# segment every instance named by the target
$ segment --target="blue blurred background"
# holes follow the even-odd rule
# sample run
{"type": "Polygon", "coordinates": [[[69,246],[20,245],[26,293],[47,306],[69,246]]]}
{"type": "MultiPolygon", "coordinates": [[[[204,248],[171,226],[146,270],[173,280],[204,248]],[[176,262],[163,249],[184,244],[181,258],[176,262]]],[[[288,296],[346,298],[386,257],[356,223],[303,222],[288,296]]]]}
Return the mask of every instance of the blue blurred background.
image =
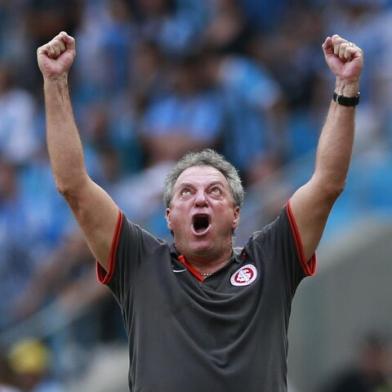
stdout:
{"type": "Polygon", "coordinates": [[[304,183],[312,172],[317,141],[334,88],[334,80],[324,61],[321,45],[327,35],[337,33],[359,45],[365,51],[365,66],[361,86],[361,102],[357,110],[357,132],[352,164],[346,188],[334,209],[318,252],[318,276],[304,281],[294,303],[290,334],[289,373],[290,391],[380,391],[391,391],[392,361],[389,343],[392,326],[392,174],[392,0],[289,1],[237,0],[0,0],[0,382],[28,392],[85,391],[126,391],[127,351],[120,313],[107,290],[96,283],[94,262],[66,205],[54,187],[45,146],[45,120],[41,77],[36,62],[35,50],[63,29],[76,38],[77,55],[70,77],[74,112],[84,146],[86,162],[92,178],[106,189],[130,218],[161,238],[171,240],[163,218],[162,193],[163,178],[176,160],[186,152],[212,146],[227,157],[240,171],[248,192],[236,241],[241,246],[252,231],[270,221],[297,187],[304,183]],[[368,389],[348,388],[345,379],[361,380],[368,389]]]}

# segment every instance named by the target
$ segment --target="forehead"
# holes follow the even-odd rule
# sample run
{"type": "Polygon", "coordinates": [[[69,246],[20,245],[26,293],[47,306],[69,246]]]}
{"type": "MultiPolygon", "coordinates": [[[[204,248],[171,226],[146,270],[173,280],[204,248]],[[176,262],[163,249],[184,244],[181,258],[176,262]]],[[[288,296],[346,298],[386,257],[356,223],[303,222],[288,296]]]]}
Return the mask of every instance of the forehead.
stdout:
{"type": "Polygon", "coordinates": [[[214,182],[218,182],[229,188],[227,180],[223,174],[218,170],[211,166],[193,166],[183,171],[177,179],[174,188],[177,188],[184,184],[190,184],[196,186],[204,186],[214,182]]]}

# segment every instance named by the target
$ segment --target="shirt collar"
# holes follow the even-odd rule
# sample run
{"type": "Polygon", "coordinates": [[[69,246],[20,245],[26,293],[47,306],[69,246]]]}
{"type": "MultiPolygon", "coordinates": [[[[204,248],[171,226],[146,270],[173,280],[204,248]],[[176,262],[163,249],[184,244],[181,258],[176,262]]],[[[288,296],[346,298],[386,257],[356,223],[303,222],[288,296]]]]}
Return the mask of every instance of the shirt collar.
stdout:
{"type": "MultiPolygon", "coordinates": [[[[233,248],[232,252],[231,261],[240,264],[243,259],[247,257],[245,249],[236,247],[237,248],[233,248]]],[[[174,243],[173,242],[170,246],[170,254],[176,258],[181,254],[178,252],[174,243]]]]}

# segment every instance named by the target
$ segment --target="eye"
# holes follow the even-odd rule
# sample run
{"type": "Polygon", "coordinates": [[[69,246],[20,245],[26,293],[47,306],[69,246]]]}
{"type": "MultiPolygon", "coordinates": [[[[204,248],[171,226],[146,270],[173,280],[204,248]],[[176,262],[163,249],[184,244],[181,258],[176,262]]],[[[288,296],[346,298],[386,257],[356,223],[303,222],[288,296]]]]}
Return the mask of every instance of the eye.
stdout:
{"type": "Polygon", "coordinates": [[[212,186],[214,187],[210,188],[210,194],[212,194],[214,196],[220,196],[222,195],[222,191],[220,187],[216,186],[212,186]]]}
{"type": "Polygon", "coordinates": [[[183,188],[180,192],[180,196],[187,196],[191,195],[191,190],[188,188],[183,188]]]}

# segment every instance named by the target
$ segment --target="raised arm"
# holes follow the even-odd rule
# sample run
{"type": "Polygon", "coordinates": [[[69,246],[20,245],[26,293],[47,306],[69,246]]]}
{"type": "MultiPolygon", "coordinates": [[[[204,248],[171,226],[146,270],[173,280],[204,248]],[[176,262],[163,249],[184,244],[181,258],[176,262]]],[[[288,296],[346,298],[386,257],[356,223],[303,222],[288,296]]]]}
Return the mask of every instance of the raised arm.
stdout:
{"type": "MultiPolygon", "coordinates": [[[[344,187],[352,151],[354,135],[354,128],[355,106],[348,106],[332,101],[319,140],[317,151],[315,170],[313,176],[306,184],[296,191],[290,200],[290,206],[299,230],[303,245],[304,255],[307,261],[312,256],[319,242],[329,214],[334,203],[344,187]]],[[[359,96],[359,81],[363,65],[363,54],[360,48],[337,35],[327,37],[322,46],[327,64],[336,77],[335,93],[339,96],[354,98],[359,96]]]]}
{"type": "Polygon", "coordinates": [[[37,60],[44,79],[44,89],[46,116],[47,140],[50,161],[58,190],[65,198],[72,210],[85,236],[90,249],[103,267],[107,270],[110,249],[118,215],[118,208],[105,191],[92,181],[88,175],[84,164],[83,151],[79,135],[74,119],[68,86],[68,74],[76,54],[74,39],[62,31],[48,43],[37,49],[37,60]]]}

